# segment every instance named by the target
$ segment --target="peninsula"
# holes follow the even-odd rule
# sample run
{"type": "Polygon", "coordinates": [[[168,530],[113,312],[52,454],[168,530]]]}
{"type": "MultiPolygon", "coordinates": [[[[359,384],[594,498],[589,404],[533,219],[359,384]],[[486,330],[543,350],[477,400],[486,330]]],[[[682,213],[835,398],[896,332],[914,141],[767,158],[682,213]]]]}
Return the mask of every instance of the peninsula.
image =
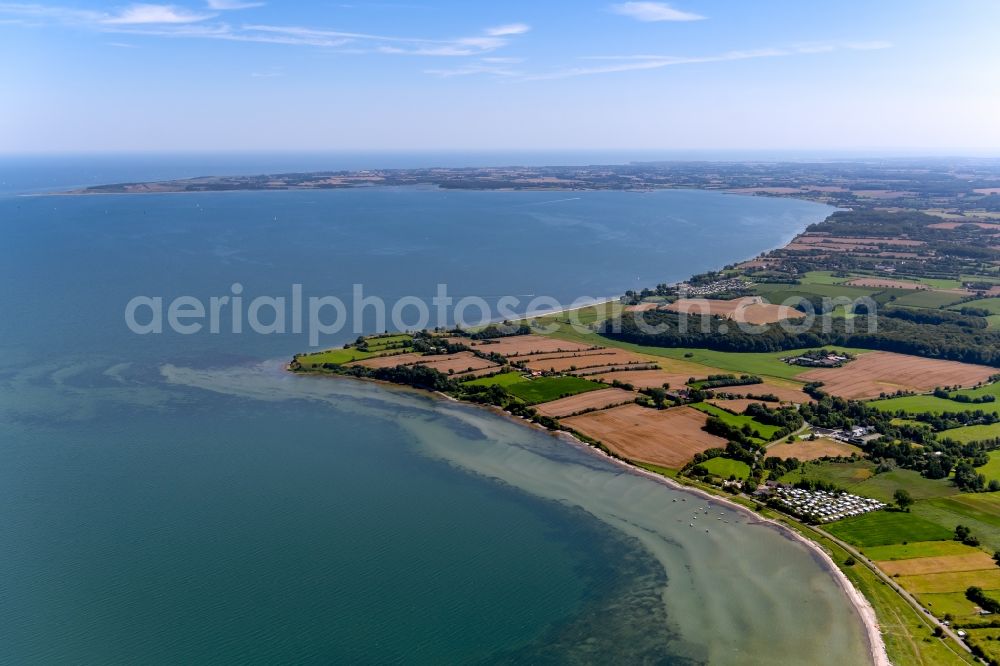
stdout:
{"type": "MultiPolygon", "coordinates": [[[[806,197],[850,207],[807,229],[784,247],[675,285],[660,284],[622,295],[620,301],[470,330],[386,332],[364,337],[341,348],[295,355],[290,371],[367,378],[414,386],[502,410],[555,432],[563,432],[645,472],[725,497],[785,526],[819,546],[874,609],[888,656],[895,663],[932,664],[997,663],[1000,623],[991,617],[1000,602],[1000,292],[1000,164],[961,161],[923,165],[648,165],[571,171],[560,168],[442,171],[442,177],[406,176],[444,187],[628,187],[708,187],[756,195],[806,197]],[[681,318],[694,316],[698,325],[681,326],[681,318]],[[654,334],[637,322],[658,325],[654,334]]],[[[404,185],[398,173],[384,182],[404,185]]]]}

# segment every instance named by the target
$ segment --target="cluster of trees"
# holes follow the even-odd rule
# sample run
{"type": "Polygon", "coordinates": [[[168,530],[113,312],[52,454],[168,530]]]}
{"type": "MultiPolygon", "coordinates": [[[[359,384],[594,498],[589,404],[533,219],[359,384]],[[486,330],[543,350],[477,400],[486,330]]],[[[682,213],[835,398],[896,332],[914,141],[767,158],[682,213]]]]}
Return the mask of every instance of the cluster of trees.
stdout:
{"type": "Polygon", "coordinates": [[[934,431],[948,427],[955,427],[979,418],[988,418],[994,423],[997,417],[993,413],[987,417],[979,410],[940,415],[924,414],[916,416],[927,424],[892,423],[893,416],[860,402],[822,394],[816,402],[804,404],[799,409],[800,416],[814,426],[836,429],[846,429],[858,425],[873,427],[882,437],[865,444],[865,452],[872,460],[891,461],[900,467],[917,471],[927,478],[934,479],[947,478],[955,471],[954,483],[964,492],[978,492],[986,490],[1000,490],[1000,480],[988,480],[974,469],[988,463],[988,452],[1000,447],[1000,438],[976,442],[959,442],[945,437],[938,439],[934,431]]]}
{"type": "Polygon", "coordinates": [[[736,443],[742,445],[755,446],[751,438],[763,439],[761,434],[748,423],[743,424],[740,428],[728,423],[719,417],[710,415],[702,429],[709,433],[736,443]]]}
{"type": "Polygon", "coordinates": [[[725,318],[704,317],[697,323],[682,319],[686,314],[657,310],[643,313],[642,322],[635,316],[602,323],[597,332],[612,339],[644,345],[664,347],[693,347],[729,352],[775,352],[806,347],[841,346],[873,349],[996,366],[1000,366],[1000,330],[971,327],[952,322],[929,325],[879,313],[869,333],[869,315],[860,315],[853,319],[837,318],[817,318],[805,330],[787,329],[778,324],[763,325],[754,330],[743,330],[725,318]]]}
{"type": "Polygon", "coordinates": [[[454,392],[459,390],[460,383],[435,369],[420,365],[406,365],[387,367],[371,368],[364,366],[346,366],[342,365],[333,368],[342,374],[357,377],[370,378],[414,387],[432,391],[449,392],[454,392]]]}
{"type": "Polygon", "coordinates": [[[966,404],[976,404],[991,403],[996,401],[996,396],[992,394],[985,394],[978,396],[971,396],[967,394],[957,393],[953,394],[942,388],[939,387],[934,390],[933,395],[940,398],[966,404]]]}
{"type": "Polygon", "coordinates": [[[499,325],[495,324],[491,324],[476,332],[472,333],[468,333],[460,329],[455,329],[455,334],[469,337],[474,340],[478,340],[495,339],[505,337],[520,335],[526,335],[531,333],[531,329],[529,325],[523,323],[518,325],[506,321],[499,325]]]}
{"type": "Polygon", "coordinates": [[[768,457],[763,460],[763,468],[768,471],[771,478],[779,478],[785,474],[798,469],[802,463],[795,457],[785,459],[774,457],[768,457]]]}
{"type": "Polygon", "coordinates": [[[967,526],[960,524],[956,526],[953,540],[959,541],[965,545],[974,547],[978,547],[980,543],[978,538],[971,533],[971,529],[967,526]]]}
{"type": "Polygon", "coordinates": [[[968,411],[935,413],[927,412],[911,415],[902,410],[895,413],[899,418],[910,418],[925,423],[935,431],[940,431],[963,426],[980,424],[987,425],[998,422],[1000,416],[995,412],[978,409],[968,411]]]}
{"type": "Polygon", "coordinates": [[[779,426],[781,429],[775,438],[787,435],[801,427],[803,423],[803,417],[795,407],[780,407],[776,409],[771,409],[760,403],[751,403],[742,413],[763,424],[779,426]]]}
{"type": "Polygon", "coordinates": [[[824,393],[818,401],[801,405],[799,412],[806,421],[815,426],[833,429],[842,429],[860,425],[874,427],[879,432],[883,432],[891,426],[891,416],[880,411],[865,403],[833,396],[824,393]]]}
{"type": "Polygon", "coordinates": [[[713,375],[709,375],[706,380],[697,381],[692,378],[689,382],[698,388],[703,390],[707,389],[758,384],[763,383],[763,380],[757,376],[744,374],[738,377],[732,374],[717,374],[713,375]]]}
{"type": "Polygon", "coordinates": [[[462,351],[467,351],[470,347],[457,343],[450,342],[447,338],[422,333],[414,336],[411,345],[414,351],[434,355],[453,354],[462,351]]]}
{"type": "Polygon", "coordinates": [[[969,492],[1000,491],[1000,480],[994,479],[988,482],[984,474],[977,473],[973,465],[968,462],[963,461],[958,463],[955,467],[954,472],[954,481],[955,485],[965,492],[969,492]]]}

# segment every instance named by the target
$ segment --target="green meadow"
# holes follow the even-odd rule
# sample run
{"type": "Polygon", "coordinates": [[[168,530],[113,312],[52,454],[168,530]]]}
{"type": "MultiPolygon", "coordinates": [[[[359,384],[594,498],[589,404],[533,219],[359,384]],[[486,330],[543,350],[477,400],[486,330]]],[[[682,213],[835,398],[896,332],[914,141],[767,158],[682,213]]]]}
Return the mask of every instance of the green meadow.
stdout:
{"type": "Polygon", "coordinates": [[[920,308],[925,308],[936,309],[955,304],[964,297],[959,294],[926,290],[921,291],[914,291],[899,297],[892,301],[892,305],[920,308]]]}
{"type": "Polygon", "coordinates": [[[365,352],[352,348],[346,349],[334,349],[298,357],[300,364],[304,367],[317,367],[327,363],[339,365],[353,361],[362,360],[381,355],[379,352],[365,352]]]}
{"type": "Polygon", "coordinates": [[[488,377],[479,378],[465,382],[466,385],[481,386],[488,386],[497,385],[503,387],[508,387],[514,384],[520,383],[528,381],[521,372],[515,371],[500,374],[488,377]]]}
{"type": "Polygon", "coordinates": [[[887,511],[877,511],[865,515],[845,519],[825,526],[826,530],[845,541],[860,547],[881,546],[913,541],[925,541],[950,540],[953,535],[952,531],[910,513],[887,511]]]}
{"type": "Polygon", "coordinates": [[[582,393],[607,387],[607,385],[573,376],[555,376],[553,377],[542,377],[510,383],[505,387],[510,393],[530,404],[534,404],[551,401],[566,396],[582,393]]]}
{"type": "Polygon", "coordinates": [[[750,475],[750,467],[744,462],[722,457],[716,457],[700,464],[714,475],[726,479],[734,475],[737,479],[744,480],[750,475]]]}
{"type": "Polygon", "coordinates": [[[850,492],[889,503],[893,502],[893,495],[897,489],[904,488],[917,500],[950,496],[959,493],[949,479],[927,479],[914,470],[896,469],[875,475],[875,465],[867,459],[843,463],[816,461],[805,463],[799,468],[781,477],[780,481],[784,483],[793,483],[805,479],[820,481],[833,484],[850,492]]]}
{"type": "Polygon", "coordinates": [[[864,554],[874,561],[899,560],[927,557],[935,557],[974,554],[981,551],[953,540],[951,541],[938,541],[912,542],[905,544],[896,544],[880,546],[873,546],[865,549],[864,554]]]}
{"type": "MultiPolygon", "coordinates": [[[[977,425],[961,427],[942,431],[938,433],[938,437],[946,437],[962,443],[992,439],[1000,437],[1000,423],[985,425],[977,425]]],[[[1000,460],[997,464],[991,475],[987,474],[988,478],[996,478],[1000,479],[1000,460]]]]}
{"type": "Polygon", "coordinates": [[[776,433],[780,431],[780,427],[761,423],[748,416],[740,415],[736,415],[708,403],[692,403],[690,406],[712,416],[716,416],[728,424],[737,428],[741,428],[745,425],[749,425],[754,430],[761,434],[760,440],[771,441],[777,436],[776,433]]]}
{"type": "Polygon", "coordinates": [[[970,493],[954,494],[950,496],[934,498],[916,502],[911,509],[913,514],[953,530],[956,525],[961,524],[969,526],[973,533],[990,552],[1000,550],[1000,492],[992,493],[970,493]]]}
{"type": "MultiPolygon", "coordinates": [[[[1000,450],[994,450],[989,453],[989,462],[985,465],[977,468],[977,472],[985,475],[988,480],[993,479],[1000,479],[1000,450]]],[[[994,436],[1000,436],[1000,424],[995,424],[991,426],[982,426],[987,427],[994,428],[994,436]]]]}
{"type": "Polygon", "coordinates": [[[1000,401],[985,403],[964,403],[929,395],[916,395],[873,401],[868,404],[882,411],[893,413],[901,410],[909,414],[917,414],[925,412],[938,414],[946,412],[963,412],[979,410],[997,412],[1000,408],[1000,401]]]}
{"type": "Polygon", "coordinates": [[[989,311],[992,315],[996,315],[1000,314],[1000,297],[992,297],[983,299],[975,300],[951,306],[951,307],[947,309],[958,310],[962,308],[971,307],[983,309],[989,311]]]}

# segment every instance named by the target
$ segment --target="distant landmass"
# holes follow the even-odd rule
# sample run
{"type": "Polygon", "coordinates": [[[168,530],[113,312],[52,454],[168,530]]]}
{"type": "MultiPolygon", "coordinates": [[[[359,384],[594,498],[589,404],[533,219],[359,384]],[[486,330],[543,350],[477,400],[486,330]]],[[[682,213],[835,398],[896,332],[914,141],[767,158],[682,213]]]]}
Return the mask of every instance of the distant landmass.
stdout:
{"type": "Polygon", "coordinates": [[[186,179],[108,184],[73,190],[69,194],[160,193],[244,190],[315,190],[380,186],[430,185],[451,189],[500,190],[644,190],[664,188],[686,188],[720,190],[746,194],[807,198],[842,207],[898,206],[909,208],[927,208],[947,202],[948,206],[1000,212],[1000,160],[964,158],[960,159],[912,160],[908,159],[831,162],[638,162],[617,165],[387,169],[304,172],[242,176],[204,176],[186,179]]]}

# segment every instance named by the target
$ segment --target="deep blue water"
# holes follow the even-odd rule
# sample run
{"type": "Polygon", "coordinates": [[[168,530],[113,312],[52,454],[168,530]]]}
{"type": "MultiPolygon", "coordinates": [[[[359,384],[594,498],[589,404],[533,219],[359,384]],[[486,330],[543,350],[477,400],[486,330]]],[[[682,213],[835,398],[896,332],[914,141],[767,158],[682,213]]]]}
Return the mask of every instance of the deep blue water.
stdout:
{"type": "MultiPolygon", "coordinates": [[[[279,363],[307,345],[306,335],[196,334],[133,335],[124,324],[124,306],[133,296],[224,296],[239,281],[248,297],[285,295],[296,282],[309,295],[349,296],[355,283],[391,302],[406,294],[429,298],[443,282],[455,296],[549,295],[563,302],[676,279],[773,247],[830,210],[812,203],[692,192],[485,193],[419,188],[302,192],[116,196],[18,196],[14,194],[110,180],[197,175],[193,167],[168,161],[82,160],[36,163],[5,174],[7,194],[0,197],[0,637],[0,663],[332,663],[618,660],[719,661],[709,639],[660,598],[663,586],[674,580],[674,604],[711,607],[712,586],[699,582],[698,563],[729,555],[684,543],[690,535],[663,532],[657,546],[627,526],[661,514],[670,490],[628,474],[567,444],[475,410],[365,384],[287,376],[279,363]],[[619,482],[643,500],[617,510],[638,516],[626,525],[600,513],[620,497],[619,482]],[[639,609],[611,619],[608,607],[639,609]],[[561,483],[536,482],[545,470],[561,483]]],[[[831,640],[857,636],[857,624],[836,587],[801,547],[733,518],[750,554],[760,549],[760,586],[746,602],[811,618],[831,640]],[[768,601],[768,581],[790,567],[802,570],[808,592],[798,612],[794,595],[768,601]]],[[[731,625],[720,609],[702,627],[727,634],[739,649],[793,655],[795,631],[754,648],[754,627],[731,625]]],[[[286,170],[291,163],[247,164],[235,171],[286,170]]],[[[354,336],[345,332],[322,341],[336,345],[354,336]]],[[[226,161],[207,161],[203,173],[216,172],[226,161]]],[[[743,563],[720,562],[719,569],[736,571],[743,563]]],[[[304,158],[297,168],[323,168],[304,158]]]]}

